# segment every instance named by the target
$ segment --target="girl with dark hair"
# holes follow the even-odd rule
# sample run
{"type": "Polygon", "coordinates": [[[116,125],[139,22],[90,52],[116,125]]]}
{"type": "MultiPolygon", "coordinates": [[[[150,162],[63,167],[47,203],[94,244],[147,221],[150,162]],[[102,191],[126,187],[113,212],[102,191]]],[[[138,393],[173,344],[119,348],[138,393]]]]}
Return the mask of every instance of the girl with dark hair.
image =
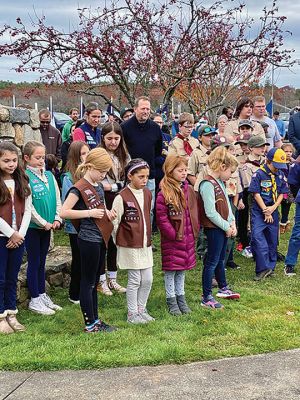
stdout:
{"type": "Polygon", "coordinates": [[[10,142],[2,142],[0,145],[0,333],[8,334],[17,331],[24,331],[25,327],[18,322],[16,315],[18,311],[16,304],[17,279],[21,264],[24,250],[24,240],[30,222],[31,214],[31,194],[27,178],[22,167],[19,164],[18,148],[10,142]]]}
{"type": "MultiPolygon", "coordinates": [[[[80,141],[72,142],[69,148],[67,162],[65,169],[65,171],[62,176],[62,201],[64,202],[68,191],[79,178],[76,174],[76,171],[79,165],[84,162],[90,150],[88,145],[84,142],[80,141]]],[[[81,268],[80,255],[78,244],[78,234],[70,220],[65,220],[65,231],[67,234],[68,232],[72,256],[71,269],[71,279],[69,289],[69,301],[75,304],[79,304],[81,268]]]]}
{"type": "Polygon", "coordinates": [[[153,260],[151,242],[151,221],[150,216],[152,195],[146,186],[149,176],[149,167],[148,163],[141,159],[133,159],[128,164],[125,169],[126,180],[128,184],[116,197],[113,203],[113,209],[117,215],[116,219],[114,220],[115,242],[117,246],[117,263],[120,269],[128,270],[127,299],[128,313],[127,322],[135,324],[142,324],[155,320],[147,313],[146,306],[152,284],[152,274],[153,260]]]}
{"type": "MultiPolygon", "coordinates": [[[[107,151],[111,158],[113,163],[112,167],[102,182],[105,192],[105,196],[106,206],[110,209],[115,198],[124,185],[125,173],[125,168],[130,160],[124,141],[122,129],[118,123],[113,121],[114,122],[108,122],[102,126],[102,141],[101,146],[107,151]]],[[[126,289],[117,282],[117,264],[116,262],[117,250],[112,238],[111,237],[108,244],[106,261],[107,267],[107,274],[108,280],[107,282],[105,271],[105,265],[104,263],[100,273],[100,279],[98,287],[98,291],[110,297],[113,293],[112,290],[121,293],[125,293],[126,289]]]]}

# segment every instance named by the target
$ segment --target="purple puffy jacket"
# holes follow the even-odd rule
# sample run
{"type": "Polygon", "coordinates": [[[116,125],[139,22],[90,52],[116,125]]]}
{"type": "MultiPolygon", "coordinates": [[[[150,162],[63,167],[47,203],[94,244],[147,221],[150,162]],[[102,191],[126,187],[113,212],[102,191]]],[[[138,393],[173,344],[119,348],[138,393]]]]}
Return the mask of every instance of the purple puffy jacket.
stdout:
{"type": "MultiPolygon", "coordinates": [[[[194,268],[196,265],[195,240],[188,207],[184,210],[184,234],[182,240],[176,240],[176,232],[170,221],[168,214],[168,207],[165,202],[162,192],[159,192],[157,196],[156,207],[156,222],[161,234],[161,243],[162,265],[162,270],[188,270],[194,268]]],[[[188,204],[188,184],[186,181],[183,186],[186,202],[188,204]]]]}

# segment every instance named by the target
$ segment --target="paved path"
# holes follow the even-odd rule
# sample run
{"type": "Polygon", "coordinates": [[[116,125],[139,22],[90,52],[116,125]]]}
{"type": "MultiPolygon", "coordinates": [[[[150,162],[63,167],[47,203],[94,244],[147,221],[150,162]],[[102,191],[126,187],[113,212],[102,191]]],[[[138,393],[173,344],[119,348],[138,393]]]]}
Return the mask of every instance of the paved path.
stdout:
{"type": "Polygon", "coordinates": [[[99,399],[103,400],[118,399],[127,400],[143,399],[218,400],[300,400],[300,349],[255,356],[226,359],[208,362],[201,362],[183,365],[170,365],[154,367],[139,367],[108,369],[108,370],[44,372],[26,373],[0,372],[0,400],[64,400],[99,399]]]}

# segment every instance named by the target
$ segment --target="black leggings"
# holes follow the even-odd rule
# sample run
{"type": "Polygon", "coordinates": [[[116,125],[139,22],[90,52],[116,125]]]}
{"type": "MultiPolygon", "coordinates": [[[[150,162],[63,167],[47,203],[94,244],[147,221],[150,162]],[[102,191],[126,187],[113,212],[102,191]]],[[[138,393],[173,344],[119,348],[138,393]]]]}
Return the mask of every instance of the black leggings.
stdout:
{"type": "Polygon", "coordinates": [[[72,255],[71,270],[71,279],[69,289],[69,295],[70,299],[75,300],[79,300],[80,288],[81,266],[80,253],[78,245],[78,235],[76,234],[69,234],[69,238],[72,255]]]}
{"type": "Polygon", "coordinates": [[[291,204],[287,199],[283,199],[281,203],[281,222],[282,224],[286,224],[289,219],[289,213],[291,206],[291,204]]]}
{"type": "Polygon", "coordinates": [[[80,304],[85,324],[89,325],[95,322],[98,318],[98,307],[97,284],[99,280],[101,265],[105,256],[105,248],[104,244],[100,244],[98,243],[85,241],[78,238],[78,246],[80,251],[81,265],[80,297],[80,304]]]}
{"type": "MultiPolygon", "coordinates": [[[[108,244],[106,261],[107,271],[111,271],[113,272],[117,271],[117,264],[116,260],[117,256],[117,249],[115,245],[112,237],[110,237],[108,244]]],[[[103,261],[100,270],[100,275],[104,275],[105,273],[105,258],[104,256],[103,261]]]]}

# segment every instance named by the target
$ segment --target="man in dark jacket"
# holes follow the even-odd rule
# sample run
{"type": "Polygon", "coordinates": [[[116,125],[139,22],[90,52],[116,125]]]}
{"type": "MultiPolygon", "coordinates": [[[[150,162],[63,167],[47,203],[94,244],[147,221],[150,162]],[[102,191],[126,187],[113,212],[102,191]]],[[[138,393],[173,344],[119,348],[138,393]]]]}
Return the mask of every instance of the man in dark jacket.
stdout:
{"type": "Polygon", "coordinates": [[[136,101],[134,108],[134,115],[126,121],[121,124],[124,136],[124,139],[131,158],[142,158],[149,164],[150,170],[149,180],[147,185],[152,194],[152,210],[153,210],[155,194],[155,159],[161,155],[162,149],[162,137],[159,125],[150,119],[151,104],[149,98],[145,96],[141,96],[136,101]]]}
{"type": "Polygon", "coordinates": [[[300,111],[298,111],[290,117],[289,121],[288,130],[288,139],[294,146],[296,150],[297,156],[300,155],[300,111]]]}
{"type": "Polygon", "coordinates": [[[50,125],[51,120],[51,116],[50,112],[46,109],[42,109],[39,113],[40,125],[40,130],[42,138],[43,143],[46,148],[46,154],[54,154],[58,162],[61,160],[61,151],[62,139],[59,130],[54,127],[50,125]]]}

